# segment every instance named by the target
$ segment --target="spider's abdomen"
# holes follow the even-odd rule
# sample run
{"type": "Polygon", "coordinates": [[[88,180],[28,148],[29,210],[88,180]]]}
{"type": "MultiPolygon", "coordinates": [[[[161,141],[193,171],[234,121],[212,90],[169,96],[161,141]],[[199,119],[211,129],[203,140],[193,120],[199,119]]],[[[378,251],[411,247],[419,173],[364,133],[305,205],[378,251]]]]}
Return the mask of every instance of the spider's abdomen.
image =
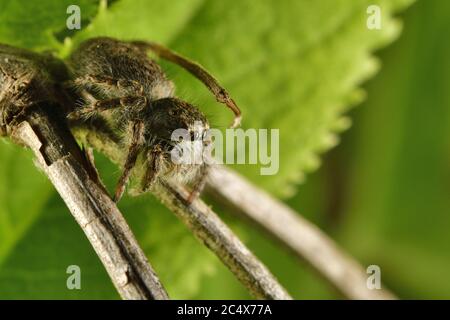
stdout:
{"type": "Polygon", "coordinates": [[[102,37],[91,39],[81,44],[79,48],[73,53],[69,61],[72,71],[76,77],[87,75],[98,76],[104,76],[119,80],[123,79],[135,81],[143,87],[145,96],[152,100],[172,96],[173,92],[173,83],[166,76],[164,72],[156,62],[148,57],[146,53],[130,43],[120,41],[110,38],[102,37]]]}

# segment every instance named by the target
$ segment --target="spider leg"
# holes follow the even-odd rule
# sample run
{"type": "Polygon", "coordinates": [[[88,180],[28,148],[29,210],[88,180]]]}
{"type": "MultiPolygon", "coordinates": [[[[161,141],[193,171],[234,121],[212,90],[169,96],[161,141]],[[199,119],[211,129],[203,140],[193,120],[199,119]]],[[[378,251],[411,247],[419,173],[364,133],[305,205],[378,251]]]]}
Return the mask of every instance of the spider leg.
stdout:
{"type": "Polygon", "coordinates": [[[0,137],[8,136],[7,135],[7,126],[5,125],[1,125],[0,128],[0,137]]]}
{"type": "Polygon", "coordinates": [[[129,147],[127,158],[125,162],[123,172],[117,184],[115,193],[114,197],[114,201],[117,202],[120,200],[124,193],[126,185],[128,182],[131,175],[131,172],[136,162],[139,153],[144,143],[144,122],[138,121],[133,123],[132,132],[132,139],[131,144],[129,147]]]}
{"type": "Polygon", "coordinates": [[[95,164],[95,159],[93,149],[92,147],[86,147],[83,143],[81,147],[81,148],[88,166],[87,165],[87,170],[89,174],[90,177],[100,186],[106,191],[107,190],[100,177],[99,173],[95,164]]]}
{"type": "Polygon", "coordinates": [[[69,81],[69,85],[78,88],[83,88],[89,91],[97,92],[101,92],[108,96],[141,95],[144,93],[144,89],[142,85],[138,82],[133,80],[123,79],[116,79],[112,77],[96,75],[84,75],[86,76],[79,77],[72,81],[69,81]]]}
{"type": "Polygon", "coordinates": [[[162,147],[158,144],[148,151],[147,158],[148,160],[147,169],[142,183],[144,192],[148,191],[148,190],[153,184],[155,182],[161,167],[163,155],[162,147]]]}
{"type": "Polygon", "coordinates": [[[23,120],[23,116],[27,113],[28,109],[27,107],[23,107],[18,113],[13,116],[9,123],[9,126],[12,127],[13,127],[19,124],[19,122],[23,120]]]}
{"type": "Polygon", "coordinates": [[[229,94],[208,71],[199,64],[190,60],[167,48],[159,44],[153,42],[139,41],[133,41],[132,44],[143,50],[150,50],[158,56],[164,59],[180,66],[189,72],[203,83],[213,94],[216,98],[218,102],[225,104],[234,114],[234,120],[231,126],[233,128],[240,126],[241,116],[241,111],[229,94]]]}
{"type": "Polygon", "coordinates": [[[70,113],[68,116],[69,120],[85,119],[89,118],[99,113],[110,110],[120,107],[133,109],[135,110],[146,105],[147,103],[147,98],[143,96],[125,96],[125,97],[109,99],[91,101],[82,107],[70,113]]]}
{"type": "Polygon", "coordinates": [[[197,199],[203,190],[206,184],[207,179],[209,170],[209,166],[206,164],[202,164],[198,175],[193,187],[192,191],[191,191],[187,200],[188,204],[190,204],[196,199],[197,199]]]}
{"type": "Polygon", "coordinates": [[[86,75],[64,83],[64,87],[70,87],[75,88],[84,100],[85,104],[80,108],[71,113],[69,117],[73,120],[78,119],[88,118],[96,113],[122,106],[136,105],[141,106],[146,104],[146,99],[144,95],[144,90],[141,84],[137,81],[124,79],[116,79],[112,77],[97,75],[86,75]]]}

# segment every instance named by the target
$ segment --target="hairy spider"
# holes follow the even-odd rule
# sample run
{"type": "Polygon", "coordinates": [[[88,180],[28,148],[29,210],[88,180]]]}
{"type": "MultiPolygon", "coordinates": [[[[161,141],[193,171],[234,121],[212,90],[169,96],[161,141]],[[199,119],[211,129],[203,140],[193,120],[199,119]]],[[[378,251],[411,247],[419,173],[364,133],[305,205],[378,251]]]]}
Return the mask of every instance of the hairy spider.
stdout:
{"type": "MultiPolygon", "coordinates": [[[[73,76],[72,84],[82,97],[82,105],[68,116],[73,120],[86,120],[92,117],[100,117],[106,120],[112,130],[119,133],[120,139],[124,147],[128,147],[128,152],[123,167],[123,171],[116,188],[114,200],[119,201],[122,196],[138,157],[143,155],[146,171],[141,186],[143,191],[148,190],[159,177],[171,178],[183,183],[194,181],[194,186],[189,201],[193,200],[200,192],[204,184],[207,172],[207,164],[175,164],[171,159],[171,152],[178,142],[171,139],[172,133],[177,129],[189,130],[193,139],[203,138],[209,127],[207,119],[196,107],[174,96],[174,85],[167,77],[159,65],[147,55],[149,49],[160,57],[179,65],[203,82],[216,97],[218,101],[227,105],[236,114],[232,127],[239,125],[240,119],[240,110],[228,94],[208,72],[200,66],[158,44],[142,41],[124,42],[110,38],[102,37],[88,40],[80,45],[67,62],[73,76]]],[[[207,145],[210,141],[204,141],[207,145]]]]}

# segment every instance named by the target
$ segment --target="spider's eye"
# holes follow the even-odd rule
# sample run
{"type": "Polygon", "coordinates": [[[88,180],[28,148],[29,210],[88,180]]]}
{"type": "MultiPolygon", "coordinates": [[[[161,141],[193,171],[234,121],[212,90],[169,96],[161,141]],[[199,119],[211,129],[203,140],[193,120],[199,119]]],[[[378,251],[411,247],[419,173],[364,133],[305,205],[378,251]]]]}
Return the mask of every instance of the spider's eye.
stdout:
{"type": "Polygon", "coordinates": [[[201,140],[202,136],[203,135],[199,132],[197,131],[190,131],[190,135],[191,141],[201,140]]]}
{"type": "Polygon", "coordinates": [[[208,147],[211,143],[211,141],[207,140],[205,141],[203,141],[203,147],[208,147]]]}

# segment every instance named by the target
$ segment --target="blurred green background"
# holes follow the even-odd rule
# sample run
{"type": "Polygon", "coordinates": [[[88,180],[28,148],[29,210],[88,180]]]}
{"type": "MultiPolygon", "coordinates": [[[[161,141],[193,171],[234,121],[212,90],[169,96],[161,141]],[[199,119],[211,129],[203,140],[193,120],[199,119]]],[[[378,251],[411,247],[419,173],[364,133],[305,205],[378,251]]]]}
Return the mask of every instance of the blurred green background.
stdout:
{"type": "MultiPolygon", "coordinates": [[[[441,0],[419,0],[407,8],[411,1],[330,1],[289,0],[279,1],[193,1],[136,1],[120,0],[98,7],[97,1],[77,1],[83,12],[83,29],[77,33],[64,28],[68,1],[48,1],[36,2],[0,0],[0,42],[40,50],[53,50],[63,57],[82,39],[101,34],[127,38],[147,38],[161,41],[194,58],[212,70],[232,93],[244,110],[244,127],[281,128],[281,169],[277,177],[258,177],[254,167],[236,168],[260,186],[274,193],[324,230],[365,266],[375,264],[381,267],[383,283],[401,298],[428,299],[450,299],[450,287],[450,190],[450,2],[441,0]],[[383,11],[383,30],[379,32],[365,29],[366,6],[378,3],[383,11]],[[340,144],[321,156],[321,167],[317,156],[336,144],[336,133],[348,128],[350,118],[353,125],[340,135],[340,144]],[[401,35],[398,21],[391,17],[398,16],[404,26],[401,35]],[[375,50],[379,60],[374,60],[370,54],[375,50]],[[363,80],[366,95],[358,87],[363,80]],[[365,98],[364,102],[342,114],[365,98]]],[[[106,274],[81,231],[43,175],[38,173],[28,152],[3,139],[0,143],[0,298],[112,299],[118,297],[106,274]],[[66,290],[66,268],[74,263],[82,269],[82,290],[66,290]]],[[[172,297],[190,299],[249,299],[245,290],[208,250],[195,241],[184,226],[150,195],[134,199],[126,197],[120,207],[172,297]]],[[[235,218],[210,199],[206,198],[296,299],[341,299],[320,277],[258,232],[235,218]]],[[[221,112],[204,90],[174,67],[163,64],[177,84],[179,94],[201,106],[218,126],[228,123],[229,115],[221,112]]],[[[113,187],[120,171],[101,155],[97,155],[98,166],[108,186],[113,187]]]]}

